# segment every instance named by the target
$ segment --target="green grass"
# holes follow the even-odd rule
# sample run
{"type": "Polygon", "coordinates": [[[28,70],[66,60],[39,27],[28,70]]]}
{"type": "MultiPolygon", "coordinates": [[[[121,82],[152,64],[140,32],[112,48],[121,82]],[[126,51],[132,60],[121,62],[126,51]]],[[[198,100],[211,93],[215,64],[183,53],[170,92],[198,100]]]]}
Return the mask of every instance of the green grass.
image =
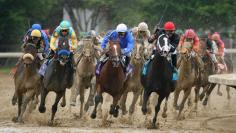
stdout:
{"type": "Polygon", "coordinates": [[[0,67],[0,73],[9,74],[11,70],[12,67],[7,66],[9,67],[7,67],[3,66],[5,67],[0,67]]]}

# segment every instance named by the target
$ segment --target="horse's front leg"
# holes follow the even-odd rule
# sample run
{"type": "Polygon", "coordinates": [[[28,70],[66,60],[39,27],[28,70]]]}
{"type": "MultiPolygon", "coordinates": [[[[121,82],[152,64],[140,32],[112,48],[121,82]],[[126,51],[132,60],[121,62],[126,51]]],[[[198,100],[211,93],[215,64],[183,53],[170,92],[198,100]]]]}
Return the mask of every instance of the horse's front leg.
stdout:
{"type": "Polygon", "coordinates": [[[165,97],[166,96],[160,95],[159,94],[158,101],[158,102],[155,108],[155,114],[153,118],[152,125],[151,129],[152,128],[156,128],[156,123],[157,115],[160,109],[161,104],[163,100],[165,97]]]}
{"type": "Polygon", "coordinates": [[[49,92],[45,89],[47,88],[42,88],[41,93],[41,100],[39,108],[38,108],[40,113],[44,113],[46,111],[45,102],[46,97],[48,93],[49,92]]]}
{"type": "Polygon", "coordinates": [[[66,90],[61,92],[60,92],[56,94],[56,98],[54,104],[52,106],[52,111],[51,120],[49,121],[49,125],[53,125],[53,121],[56,113],[57,111],[58,104],[60,100],[64,95],[66,90]]]}
{"type": "Polygon", "coordinates": [[[136,91],[138,92],[134,92],[132,103],[130,106],[129,110],[129,114],[133,114],[135,109],[135,106],[140,94],[140,91],[136,91]]]}
{"type": "Polygon", "coordinates": [[[98,104],[101,102],[101,104],[103,100],[102,93],[100,86],[101,85],[96,84],[97,91],[97,95],[95,97],[95,106],[93,111],[91,115],[91,118],[94,119],[96,118],[98,104]]]}
{"type": "Polygon", "coordinates": [[[119,108],[120,108],[118,104],[119,99],[120,101],[121,95],[116,95],[118,96],[113,97],[113,102],[110,108],[110,114],[114,116],[114,117],[118,117],[119,112],[119,108]]]}
{"type": "Polygon", "coordinates": [[[149,97],[151,93],[151,91],[147,89],[144,89],[143,100],[142,108],[141,109],[144,115],[146,115],[147,111],[147,104],[149,97]]]}
{"type": "Polygon", "coordinates": [[[62,98],[63,98],[61,103],[61,107],[65,107],[66,105],[66,90],[65,92],[62,98]]]}

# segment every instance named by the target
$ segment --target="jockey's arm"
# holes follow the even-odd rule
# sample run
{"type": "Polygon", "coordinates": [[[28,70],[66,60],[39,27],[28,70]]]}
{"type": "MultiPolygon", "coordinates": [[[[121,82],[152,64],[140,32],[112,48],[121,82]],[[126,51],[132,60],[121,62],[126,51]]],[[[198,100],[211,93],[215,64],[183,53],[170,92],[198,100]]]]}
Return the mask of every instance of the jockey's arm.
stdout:
{"type": "Polygon", "coordinates": [[[44,45],[44,52],[47,53],[48,53],[49,49],[49,41],[47,36],[45,32],[43,30],[42,32],[44,45]]]}
{"type": "Polygon", "coordinates": [[[111,36],[107,35],[103,38],[101,45],[101,49],[105,49],[107,44],[109,40],[109,37],[111,36]]]}
{"type": "Polygon", "coordinates": [[[182,36],[181,37],[178,44],[177,49],[179,52],[181,50],[182,46],[183,43],[185,38],[182,36]]]}
{"type": "Polygon", "coordinates": [[[71,48],[73,51],[77,49],[78,43],[77,38],[75,32],[72,32],[71,38],[72,44],[71,48]]]}
{"type": "Polygon", "coordinates": [[[58,37],[58,33],[54,32],[50,40],[50,49],[54,51],[56,51],[57,47],[56,49],[55,43],[58,37]]]}
{"type": "Polygon", "coordinates": [[[125,53],[123,54],[127,54],[131,52],[132,52],[132,51],[134,47],[134,40],[133,36],[129,33],[128,32],[127,43],[127,48],[125,48],[125,53]]]}

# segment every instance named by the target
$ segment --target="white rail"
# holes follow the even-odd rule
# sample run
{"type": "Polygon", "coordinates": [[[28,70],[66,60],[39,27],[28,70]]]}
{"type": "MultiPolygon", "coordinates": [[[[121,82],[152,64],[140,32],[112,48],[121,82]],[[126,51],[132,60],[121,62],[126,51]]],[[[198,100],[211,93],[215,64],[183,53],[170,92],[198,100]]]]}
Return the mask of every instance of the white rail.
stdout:
{"type": "Polygon", "coordinates": [[[0,52],[0,58],[17,58],[21,56],[22,56],[23,53],[21,52],[0,52]]]}

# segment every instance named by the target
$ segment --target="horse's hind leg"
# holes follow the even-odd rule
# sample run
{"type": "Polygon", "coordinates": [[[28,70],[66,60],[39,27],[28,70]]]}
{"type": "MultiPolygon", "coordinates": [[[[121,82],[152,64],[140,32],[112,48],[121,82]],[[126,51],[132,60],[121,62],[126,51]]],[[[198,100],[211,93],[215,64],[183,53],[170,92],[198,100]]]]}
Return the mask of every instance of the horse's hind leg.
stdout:
{"type": "Polygon", "coordinates": [[[147,111],[147,104],[149,97],[151,93],[151,91],[149,91],[145,89],[144,88],[143,101],[142,108],[141,109],[144,115],[146,115],[147,111]]]}
{"type": "MultiPolygon", "coordinates": [[[[191,88],[184,91],[184,96],[181,103],[179,107],[179,111],[177,119],[180,120],[181,118],[181,114],[184,107],[184,105],[188,97],[191,92],[191,88]]],[[[184,118],[183,116],[182,118],[184,118]]]]}
{"type": "Polygon", "coordinates": [[[22,103],[20,116],[18,118],[18,122],[23,123],[23,119],[22,118],[27,106],[27,105],[34,95],[35,94],[35,90],[33,89],[28,91],[27,91],[23,98],[22,103]]]}
{"type": "Polygon", "coordinates": [[[221,85],[219,83],[218,86],[217,93],[220,97],[221,96],[223,95],[221,91],[220,90],[221,85]]]}
{"type": "Polygon", "coordinates": [[[122,113],[124,116],[127,112],[126,105],[127,93],[129,92],[124,92],[124,93],[121,97],[120,102],[119,106],[120,105],[122,112],[122,113]]]}
{"type": "Polygon", "coordinates": [[[49,125],[52,125],[53,123],[54,117],[57,111],[58,104],[60,100],[63,96],[65,93],[65,91],[61,92],[60,92],[56,94],[56,98],[54,104],[52,106],[52,112],[51,119],[49,123],[49,125]]]}
{"type": "Polygon", "coordinates": [[[173,107],[177,110],[179,110],[179,106],[177,105],[180,91],[177,87],[174,93],[174,98],[173,107]]]}
{"type": "Polygon", "coordinates": [[[65,107],[66,105],[66,90],[65,92],[62,99],[61,106],[61,107],[65,107]]]}
{"type": "Polygon", "coordinates": [[[198,102],[199,94],[200,86],[198,86],[194,88],[195,92],[195,97],[194,101],[195,105],[194,107],[194,111],[197,112],[198,102]]]}
{"type": "Polygon", "coordinates": [[[90,86],[89,95],[87,101],[85,105],[84,110],[87,112],[89,108],[89,106],[93,106],[94,104],[93,100],[96,90],[94,85],[92,85],[90,86]]]}
{"type": "Polygon", "coordinates": [[[15,93],[14,91],[14,94],[12,98],[12,105],[15,105],[17,101],[16,91],[15,93]]]}
{"type": "Polygon", "coordinates": [[[167,112],[166,114],[167,110],[168,100],[168,98],[170,96],[166,97],[165,105],[163,110],[162,117],[165,118],[167,117],[167,112]]]}
{"type": "Polygon", "coordinates": [[[208,89],[206,93],[205,100],[204,98],[203,105],[206,106],[207,105],[208,99],[209,96],[216,85],[217,84],[211,84],[211,85],[208,89]]]}
{"type": "Polygon", "coordinates": [[[140,93],[140,97],[139,106],[142,106],[143,100],[143,88],[140,93]]]}
{"type": "Polygon", "coordinates": [[[48,93],[49,92],[45,89],[47,88],[42,88],[41,93],[41,100],[40,105],[38,109],[40,113],[44,113],[46,111],[45,102],[46,97],[48,93]]]}
{"type": "Polygon", "coordinates": [[[134,92],[132,103],[130,106],[129,110],[129,114],[133,114],[133,111],[134,113],[136,103],[140,94],[139,90],[138,92],[134,92]]]}
{"type": "Polygon", "coordinates": [[[84,89],[85,91],[84,86],[81,86],[80,89],[79,94],[80,92],[80,100],[81,104],[80,109],[80,116],[79,117],[81,118],[83,114],[84,102],[84,89]]]}
{"type": "Polygon", "coordinates": [[[118,102],[120,99],[121,95],[116,95],[118,96],[113,97],[113,102],[110,108],[110,115],[111,113],[114,117],[118,117],[119,111],[119,107],[118,102]]]}
{"type": "Polygon", "coordinates": [[[96,85],[97,91],[97,95],[95,97],[95,106],[93,111],[91,115],[91,118],[94,119],[96,118],[97,108],[99,103],[101,102],[102,104],[103,100],[102,93],[99,85],[96,85]]]}
{"type": "Polygon", "coordinates": [[[152,128],[156,128],[156,123],[157,115],[160,109],[161,104],[163,100],[165,97],[166,96],[160,95],[159,94],[157,105],[155,107],[155,114],[153,118],[152,124],[152,128]]]}
{"type": "Polygon", "coordinates": [[[13,117],[12,120],[14,122],[18,122],[18,117],[19,117],[21,112],[21,108],[23,96],[21,95],[22,94],[18,95],[18,97],[16,96],[18,100],[18,112],[17,117],[13,117]]]}
{"type": "Polygon", "coordinates": [[[227,99],[230,100],[231,99],[230,92],[230,87],[228,86],[226,86],[227,94],[227,99]]]}

